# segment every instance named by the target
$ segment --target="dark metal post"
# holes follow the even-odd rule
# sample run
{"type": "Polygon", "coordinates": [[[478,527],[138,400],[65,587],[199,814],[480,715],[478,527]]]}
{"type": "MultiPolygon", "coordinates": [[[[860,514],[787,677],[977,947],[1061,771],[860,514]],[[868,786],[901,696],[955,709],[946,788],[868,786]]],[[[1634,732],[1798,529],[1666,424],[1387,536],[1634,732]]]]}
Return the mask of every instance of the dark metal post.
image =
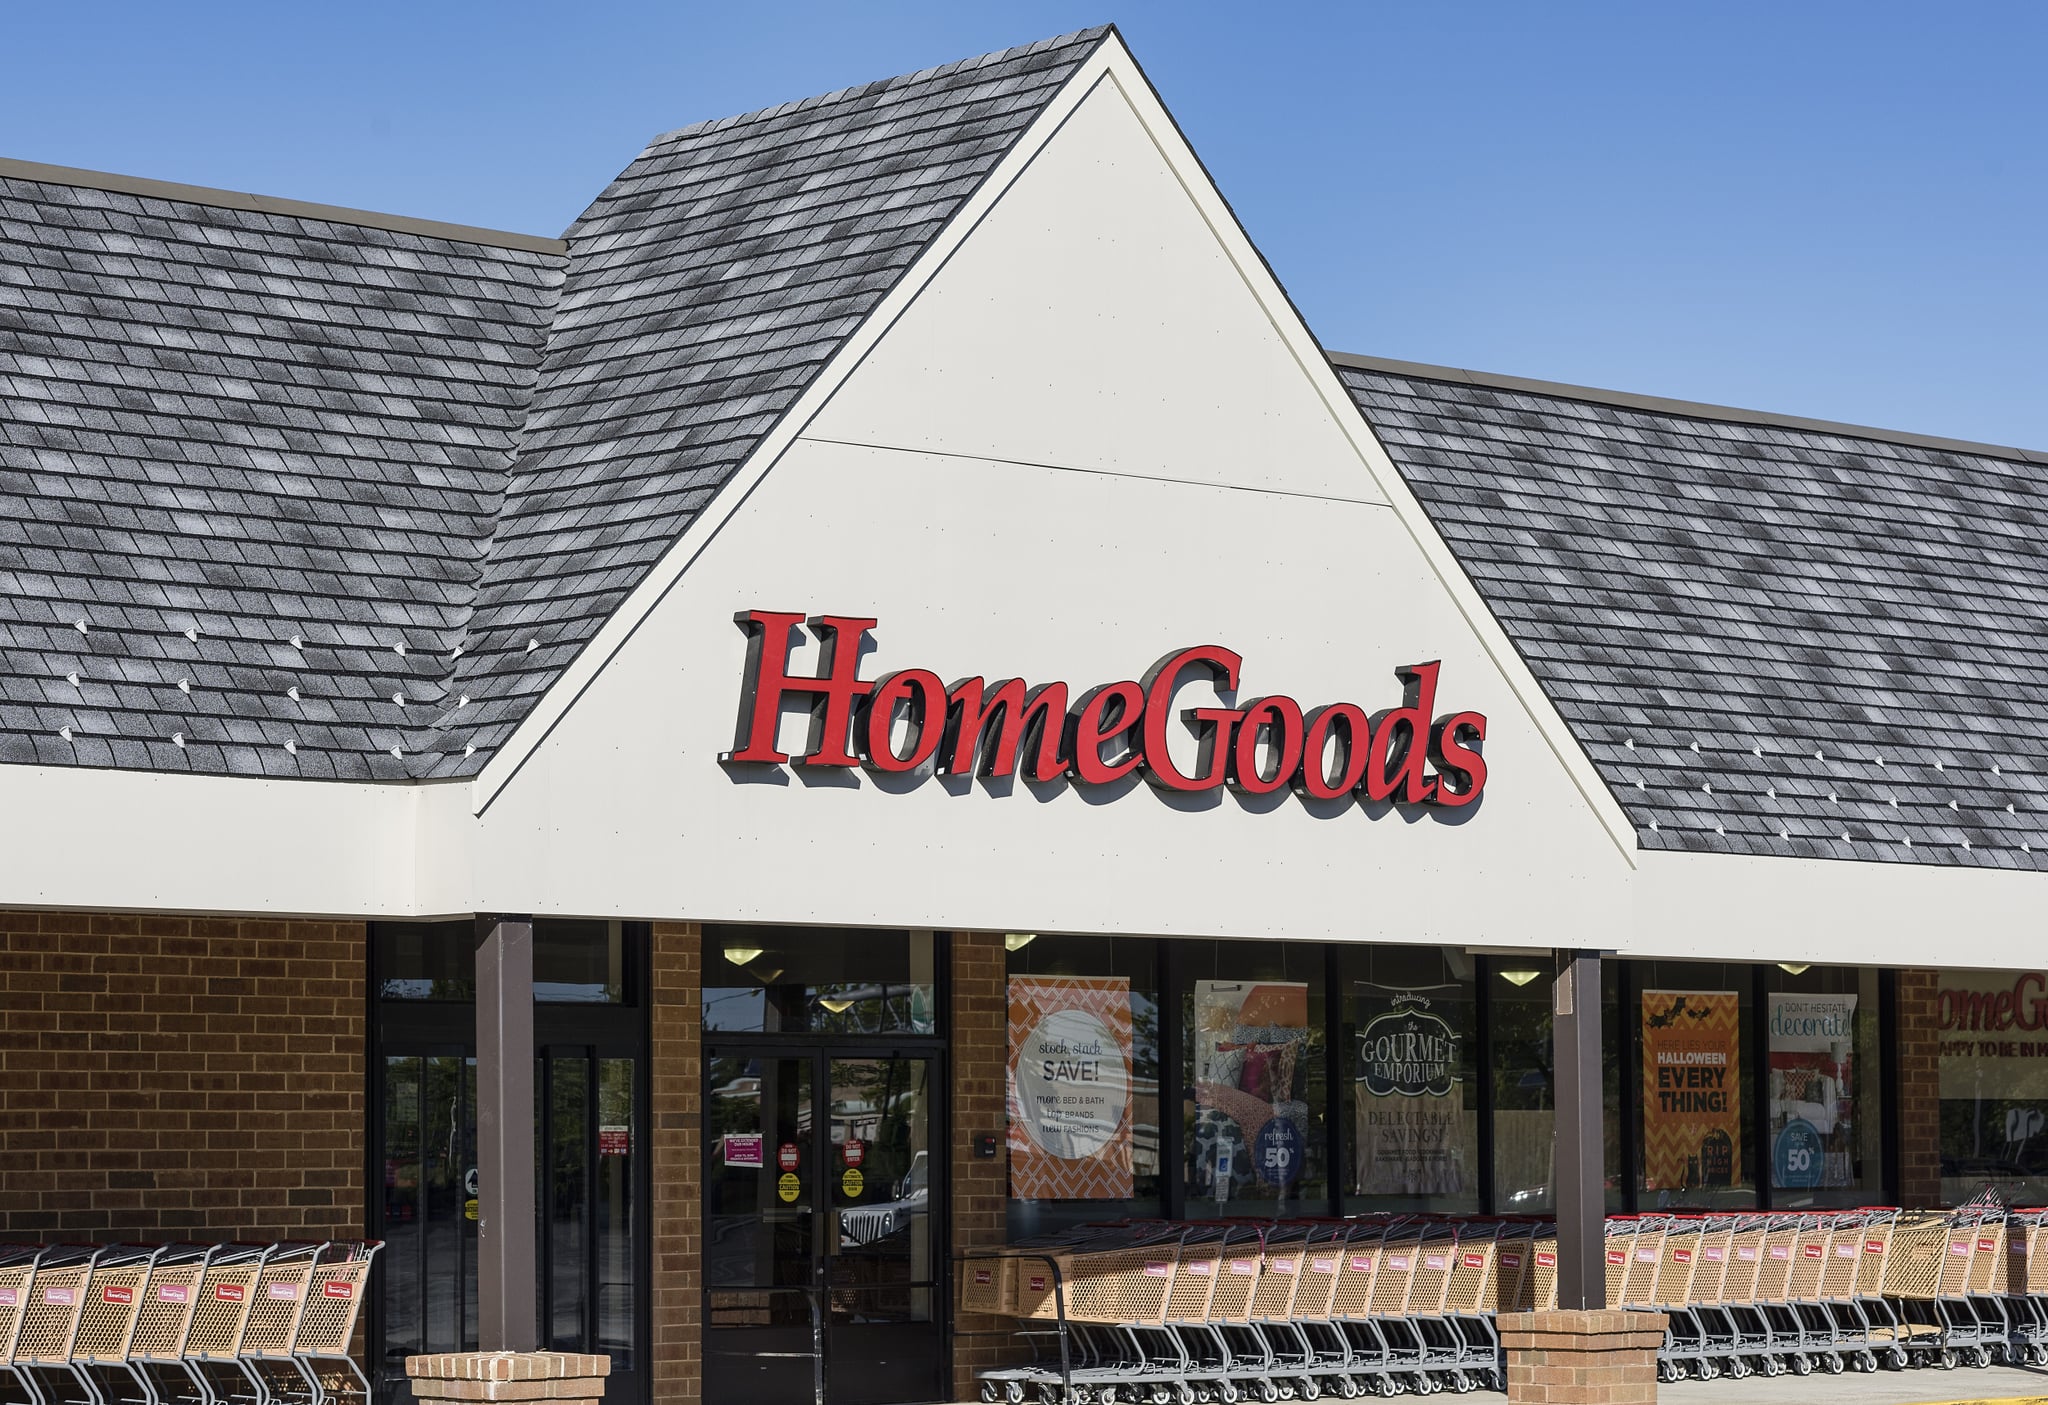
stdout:
{"type": "Polygon", "coordinates": [[[1560,950],[1553,992],[1553,1077],[1555,1100],[1555,1201],[1558,1235],[1558,1306],[1565,1311],[1605,1309],[1603,1144],[1602,1125],[1600,956],[1594,951],[1560,950]]]}
{"type": "Polygon", "coordinates": [[[531,918],[500,916],[478,918],[477,975],[478,1092],[478,1271],[479,1347],[485,1351],[533,1351],[538,1348],[537,1293],[536,1168],[532,951],[531,918]]]}

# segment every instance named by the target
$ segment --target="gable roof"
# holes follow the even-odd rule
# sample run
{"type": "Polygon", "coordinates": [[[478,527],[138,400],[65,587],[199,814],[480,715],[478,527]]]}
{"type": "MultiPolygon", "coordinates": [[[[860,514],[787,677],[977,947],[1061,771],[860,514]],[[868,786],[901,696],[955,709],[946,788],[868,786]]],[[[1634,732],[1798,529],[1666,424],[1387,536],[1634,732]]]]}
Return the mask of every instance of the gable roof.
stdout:
{"type": "Polygon", "coordinates": [[[2048,843],[2048,498],[2048,455],[1339,354],[1331,358],[1369,424],[1636,826],[1643,848],[2034,869],[2048,843]]]}
{"type": "Polygon", "coordinates": [[[1110,30],[1099,28],[674,132],[653,142],[568,231],[570,260],[452,690],[470,706],[449,709],[409,742],[431,776],[476,772],[865,320],[1110,30]]]}

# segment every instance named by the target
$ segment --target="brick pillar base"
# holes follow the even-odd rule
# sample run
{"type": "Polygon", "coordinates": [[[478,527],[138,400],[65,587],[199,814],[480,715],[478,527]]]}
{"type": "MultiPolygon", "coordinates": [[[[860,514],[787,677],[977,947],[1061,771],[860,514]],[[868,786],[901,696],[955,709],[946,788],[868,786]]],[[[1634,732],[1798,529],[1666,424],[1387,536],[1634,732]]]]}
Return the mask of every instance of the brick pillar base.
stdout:
{"type": "Polygon", "coordinates": [[[407,1357],[406,1368],[416,1398],[424,1405],[478,1405],[482,1402],[545,1402],[549,1405],[597,1405],[602,1399],[611,1364],[609,1356],[540,1352],[478,1352],[407,1357]]]}
{"type": "Polygon", "coordinates": [[[1549,1311],[1501,1315],[1497,1322],[1506,1357],[1509,1405],[1654,1405],[1657,1393],[1656,1361],[1668,1320],[1663,1314],[1610,1310],[1606,1311],[1549,1311]]]}

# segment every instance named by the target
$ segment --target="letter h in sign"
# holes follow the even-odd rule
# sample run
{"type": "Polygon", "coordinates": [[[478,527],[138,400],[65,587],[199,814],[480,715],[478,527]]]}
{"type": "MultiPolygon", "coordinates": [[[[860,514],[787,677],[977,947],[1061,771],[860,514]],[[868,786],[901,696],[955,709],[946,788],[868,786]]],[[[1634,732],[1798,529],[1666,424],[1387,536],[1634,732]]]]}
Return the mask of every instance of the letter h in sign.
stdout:
{"type": "Polygon", "coordinates": [[[781,704],[786,694],[804,693],[812,696],[809,738],[801,763],[844,767],[859,764],[848,748],[854,704],[874,686],[857,678],[862,639],[877,619],[824,615],[806,619],[802,614],[754,610],[735,614],[735,621],[748,635],[748,654],[734,751],[720,757],[724,762],[782,764],[791,759],[776,747],[781,704]],[[820,672],[815,677],[788,673],[793,631],[806,621],[821,643],[820,672]]]}

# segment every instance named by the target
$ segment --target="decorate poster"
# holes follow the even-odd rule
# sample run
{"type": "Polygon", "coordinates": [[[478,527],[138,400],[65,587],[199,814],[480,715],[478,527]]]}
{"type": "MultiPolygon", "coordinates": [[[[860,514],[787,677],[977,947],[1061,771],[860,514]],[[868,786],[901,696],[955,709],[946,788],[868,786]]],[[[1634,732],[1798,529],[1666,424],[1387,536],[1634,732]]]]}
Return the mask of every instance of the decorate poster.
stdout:
{"type": "Polygon", "coordinates": [[[1008,1149],[1011,1197],[1022,1200],[1127,1199],[1133,1194],[1131,1103],[1133,1040],[1128,978],[1019,977],[1008,983],[1008,1149]]]}
{"type": "Polygon", "coordinates": [[[1735,992],[1651,990],[1642,994],[1643,1100],[1645,1189],[1675,1190],[1726,1187],[1735,1183],[1740,1165],[1740,1072],[1739,997],[1735,992]]]}
{"type": "Polygon", "coordinates": [[[1194,988],[1195,1175],[1191,1193],[1225,1199],[1235,1196],[1277,1197],[1303,1176],[1308,1141],[1309,1108],[1298,1092],[1305,1082],[1309,1035],[1308,990],[1306,983],[1200,980],[1194,988]]]}
{"type": "Polygon", "coordinates": [[[1772,1183],[1776,1189],[1847,1188],[1855,1184],[1853,1127],[1854,1017],[1857,998],[1854,994],[1812,995],[1773,993],[1769,998],[1769,1068],[1772,1183]]]}
{"type": "Polygon", "coordinates": [[[1467,1163],[1460,1032],[1440,1009],[1444,998],[1465,988],[1456,986],[1405,989],[1360,982],[1357,987],[1360,1016],[1354,1084],[1354,1112],[1357,1148],[1356,1193],[1371,1195],[1457,1195],[1463,1193],[1467,1163]]]}

